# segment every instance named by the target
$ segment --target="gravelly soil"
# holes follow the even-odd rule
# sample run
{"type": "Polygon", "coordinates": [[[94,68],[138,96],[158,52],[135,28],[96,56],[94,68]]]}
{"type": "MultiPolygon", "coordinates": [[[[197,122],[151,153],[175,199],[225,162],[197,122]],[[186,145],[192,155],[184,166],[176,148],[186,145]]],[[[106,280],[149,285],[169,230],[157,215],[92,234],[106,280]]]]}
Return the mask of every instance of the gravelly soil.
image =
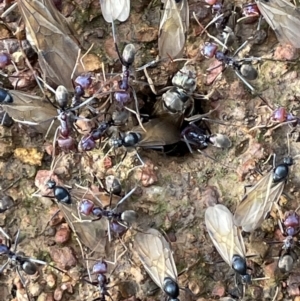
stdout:
{"type": "MultiPolygon", "coordinates": [[[[91,171],[101,178],[113,174],[120,178],[125,191],[138,184],[138,192],[124,205],[137,211],[139,216],[137,222],[122,239],[123,245],[116,239],[99,256],[113,261],[115,248],[121,254],[125,245],[128,250],[119,260],[110,278],[113,287],[110,291],[113,300],[161,300],[165,297],[156,290],[151,297],[147,295],[155,286],[142,267],[133,246],[134,236],[137,228],[144,229],[151,227],[164,230],[171,241],[178,272],[185,271],[178,279],[180,287],[185,288],[180,295],[181,300],[211,300],[235,294],[233,273],[221,259],[211,242],[205,228],[204,214],[207,204],[216,199],[233,212],[243,195],[245,185],[255,183],[261,176],[255,170],[265,173],[271,169],[272,160],[264,164],[270,154],[276,153],[276,161],[280,162],[289,152],[293,156],[299,155],[298,129],[294,128],[288,151],[287,134],[290,130],[288,124],[272,131],[266,126],[272,113],[258,97],[251,95],[245,86],[237,77],[232,69],[227,68],[211,86],[206,84],[210,79],[206,70],[214,64],[214,59],[206,60],[201,56],[199,49],[207,38],[205,34],[199,36],[200,28],[192,17],[186,45],[185,57],[191,59],[197,71],[197,93],[207,94],[215,90],[213,100],[200,100],[204,112],[215,109],[210,118],[224,123],[208,122],[212,133],[228,134],[233,146],[228,150],[208,148],[201,154],[197,152],[180,157],[165,156],[153,150],[138,149],[139,154],[144,161],[153,164],[154,184],[144,188],[140,180],[141,174],[139,168],[128,174],[132,166],[138,164],[134,151],[130,152],[116,172],[116,163],[110,168],[104,168],[102,151],[97,149],[88,154],[74,153],[65,155],[54,171],[63,183],[75,187],[75,183],[83,186],[92,181],[91,171]]],[[[45,154],[42,136],[29,135],[26,129],[15,124],[11,129],[1,127],[1,155],[0,168],[1,186],[3,190],[18,179],[16,183],[2,193],[12,196],[17,206],[0,215],[0,225],[12,236],[20,228],[21,237],[18,249],[30,256],[53,263],[69,271],[67,276],[49,267],[40,267],[39,276],[28,277],[28,292],[33,295],[32,300],[53,300],[54,291],[57,300],[94,300],[98,289],[78,279],[86,272],[86,262],[82,260],[80,248],[74,236],[66,243],[58,244],[50,230],[44,235],[40,235],[57,207],[49,198],[31,197],[36,190],[34,179],[38,170],[49,170],[51,159],[45,154]],[[17,148],[33,147],[37,153],[17,156],[12,153],[17,148]],[[26,156],[38,160],[33,164],[23,163],[26,156]],[[39,161],[38,153],[44,157],[40,165],[35,163],[39,161]],[[58,251],[58,259],[53,261],[53,257],[58,251]],[[70,268],[73,264],[69,262],[76,259],[76,265],[70,268]]],[[[267,244],[282,239],[275,219],[271,218],[264,222],[262,227],[251,235],[245,234],[244,238],[248,255],[257,255],[248,260],[254,278],[267,276],[267,280],[255,281],[246,288],[245,300],[272,300],[278,287],[277,300],[291,300],[300,294],[300,284],[297,263],[290,274],[282,274],[276,269],[278,255],[282,244],[267,244]]],[[[71,12],[68,17],[81,37],[80,41],[86,50],[94,42],[91,53],[98,55],[92,59],[94,65],[104,62],[109,70],[120,71],[120,63],[114,50],[110,26],[102,18],[98,0],[92,1],[78,1],[63,3],[63,13],[71,12]]],[[[258,80],[251,82],[273,108],[283,106],[297,116],[300,96],[298,52],[294,52],[292,61],[285,62],[266,60],[257,61],[255,65],[259,72],[258,80]]],[[[125,43],[133,42],[137,49],[135,65],[139,66],[154,59],[157,53],[160,1],[132,1],[131,16],[126,22],[115,24],[121,49],[125,43]]],[[[249,44],[240,54],[283,60],[294,50],[279,45],[273,32],[264,24],[262,25],[269,37],[260,45],[249,44]]],[[[283,206],[283,211],[298,208],[298,188],[300,184],[299,164],[296,159],[284,190],[288,200],[283,206]]],[[[158,90],[167,85],[174,74],[182,67],[182,62],[159,64],[148,72],[158,90]]],[[[17,275],[15,271],[5,270],[0,277],[0,300],[13,300],[13,282],[17,275]]],[[[236,30],[241,40],[238,44],[254,33],[257,24],[240,25],[236,30]]],[[[189,1],[190,9],[199,15],[207,10],[208,16],[200,20],[206,25],[211,17],[209,11],[198,1],[189,1]]],[[[139,73],[137,77],[139,82],[146,82],[145,74],[139,73]]],[[[119,162],[121,156],[112,156],[113,163],[119,162]]],[[[26,296],[22,297],[18,289],[18,300],[26,300],[26,296]]],[[[135,90],[141,89],[139,84],[134,84],[135,90]]]]}

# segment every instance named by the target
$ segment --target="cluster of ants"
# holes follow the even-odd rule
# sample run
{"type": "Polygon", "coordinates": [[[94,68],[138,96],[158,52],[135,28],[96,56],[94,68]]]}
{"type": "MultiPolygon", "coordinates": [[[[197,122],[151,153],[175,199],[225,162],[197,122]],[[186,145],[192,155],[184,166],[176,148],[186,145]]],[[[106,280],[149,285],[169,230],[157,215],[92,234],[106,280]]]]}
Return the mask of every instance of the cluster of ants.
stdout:
{"type": "MultiPolygon", "coordinates": [[[[231,148],[232,142],[225,134],[211,133],[207,123],[207,117],[211,112],[203,114],[201,106],[194,100],[197,98],[209,100],[209,96],[196,94],[197,76],[194,66],[189,61],[172,77],[172,86],[164,88],[159,97],[150,92],[146,98],[136,93],[132,83],[134,76],[133,68],[136,51],[134,44],[127,44],[121,55],[116,42],[114,21],[111,20],[116,51],[123,68],[122,74],[107,80],[105,74],[102,80],[90,73],[83,73],[77,68],[80,55],[79,47],[70,37],[70,31],[65,26],[65,22],[50,0],[30,2],[17,0],[26,28],[27,34],[36,40],[34,47],[45,78],[57,85],[55,90],[37,75],[34,76],[42,91],[43,97],[35,96],[15,90],[0,89],[0,104],[4,111],[2,118],[2,125],[11,127],[12,121],[35,127],[47,135],[54,132],[53,144],[51,154],[55,163],[55,158],[59,153],[80,152],[87,154],[98,149],[105,150],[107,154],[121,147],[128,149],[146,148],[158,150],[170,155],[181,155],[196,150],[201,152],[210,145],[223,149],[231,148]],[[34,26],[46,28],[50,24],[57,28],[59,37],[63,37],[63,43],[56,50],[58,62],[49,60],[46,55],[51,48],[40,42],[47,38],[38,30],[34,31],[34,26]],[[65,71],[56,70],[60,57],[65,57],[65,46],[72,50],[65,71]],[[94,124],[87,133],[79,126],[84,122],[94,124]],[[74,80],[65,77],[64,72],[76,75],[74,80]],[[48,21],[42,21],[43,10],[48,13],[48,21]],[[36,15],[27,15],[29,6],[34,9],[36,15]],[[55,102],[45,91],[45,87],[54,94],[55,102]],[[73,96],[70,103],[70,92],[73,96]]],[[[287,157],[282,164],[273,164],[273,169],[264,176],[246,193],[237,207],[234,216],[223,204],[215,204],[207,208],[205,215],[206,228],[214,245],[225,262],[233,269],[243,285],[251,282],[252,278],[246,262],[246,254],[241,231],[251,232],[259,228],[273,207],[277,205],[293,161],[291,157],[287,157]]],[[[133,210],[123,210],[120,206],[135,192],[136,187],[131,190],[112,207],[113,195],[119,195],[122,189],[120,183],[117,179],[106,192],[110,195],[109,206],[104,206],[98,198],[86,189],[91,198],[84,196],[77,200],[74,193],[50,177],[44,184],[54,193],[50,197],[56,201],[73,231],[84,246],[93,249],[95,240],[104,245],[107,238],[110,242],[113,236],[122,237],[138,216],[133,210]],[[84,236],[88,231],[90,238],[84,236]]],[[[202,31],[211,39],[201,48],[201,54],[208,59],[214,58],[224,66],[232,68],[238,77],[252,93],[257,93],[248,81],[258,78],[258,73],[251,63],[259,58],[237,58],[237,54],[250,42],[250,38],[230,56],[228,52],[234,31],[227,25],[236,11],[216,1],[205,1],[211,6],[214,18],[202,31]],[[215,37],[209,33],[208,28],[214,23],[218,33],[215,37]]],[[[158,230],[151,228],[137,233],[135,237],[134,246],[141,262],[152,279],[172,301],[179,300],[178,274],[169,242],[158,230]],[[151,249],[155,246],[155,252],[151,249]]],[[[186,0],[180,1],[168,0],[165,4],[158,43],[161,60],[157,60],[137,69],[140,71],[156,65],[170,57],[175,61],[180,56],[185,44],[185,37],[189,24],[188,5],[186,0]],[[176,33],[166,29],[170,18],[175,18],[182,26],[182,30],[176,33]],[[178,35],[178,43],[176,47],[170,45],[170,36],[178,35]]],[[[3,237],[0,241],[0,256],[6,256],[8,260],[0,269],[0,275],[10,262],[14,265],[24,286],[26,284],[21,272],[33,276],[38,270],[37,264],[47,265],[46,262],[29,257],[17,251],[19,232],[15,236],[13,249],[11,237],[0,227],[3,237]]],[[[285,237],[279,257],[279,267],[286,272],[290,272],[297,257],[294,251],[294,240],[300,229],[300,218],[295,210],[280,216],[280,228],[285,237]]],[[[108,261],[102,260],[96,262],[89,274],[81,277],[84,281],[99,288],[100,296],[94,300],[104,301],[111,297],[109,292],[108,261]]],[[[299,118],[294,116],[283,108],[277,108],[270,117],[273,129],[284,124],[295,126],[299,123],[299,118]]],[[[237,22],[252,22],[261,17],[261,13],[266,17],[263,7],[264,0],[243,6],[242,16],[237,22]]],[[[1,52],[0,60],[3,69],[14,63],[9,52],[1,52]]],[[[14,206],[12,199],[3,198],[0,203],[0,214],[14,206]]],[[[140,155],[136,153],[143,167],[144,163],[140,155]]],[[[9,14],[10,10],[3,13],[2,18],[9,14]]],[[[269,106],[268,102],[258,95],[269,106]]],[[[31,300],[28,291],[27,298],[31,300]]]]}

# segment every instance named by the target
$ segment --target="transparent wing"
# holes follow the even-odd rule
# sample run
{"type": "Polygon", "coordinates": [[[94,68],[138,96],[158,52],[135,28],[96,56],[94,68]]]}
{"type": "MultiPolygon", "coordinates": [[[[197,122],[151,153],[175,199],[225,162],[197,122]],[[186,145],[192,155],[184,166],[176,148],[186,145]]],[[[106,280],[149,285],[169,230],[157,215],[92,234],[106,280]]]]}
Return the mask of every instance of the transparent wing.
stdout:
{"type": "MultiPolygon", "coordinates": [[[[40,0],[45,9],[43,11],[39,11],[46,19],[50,16],[56,21],[55,24],[56,27],[59,28],[60,31],[65,33],[66,34],[71,36],[74,35],[74,32],[67,21],[64,17],[58,10],[54,5],[54,2],[51,0],[40,0]]],[[[35,1],[29,0],[29,1],[33,2],[35,1]]]]}
{"type": "MultiPolygon", "coordinates": [[[[46,100],[42,97],[37,96],[13,90],[9,91],[9,92],[13,98],[13,102],[8,104],[1,104],[1,107],[15,120],[20,122],[24,121],[24,123],[28,122],[33,123],[38,123],[37,129],[42,132],[46,132],[48,130],[51,123],[54,117],[57,116],[57,110],[46,100]]],[[[58,122],[55,123],[56,127],[58,126],[58,122]]]]}
{"type": "Polygon", "coordinates": [[[169,277],[175,281],[176,281],[177,277],[177,271],[175,263],[173,257],[172,252],[168,243],[161,233],[157,230],[152,228],[143,233],[138,233],[135,238],[134,246],[145,269],[148,273],[154,282],[163,290],[163,283],[165,277],[169,277]]]}
{"type": "Polygon", "coordinates": [[[123,8],[121,12],[117,18],[120,22],[123,22],[127,20],[129,16],[130,12],[130,0],[123,0],[123,8]]]}
{"type": "Polygon", "coordinates": [[[178,142],[181,140],[180,136],[180,132],[176,126],[162,119],[153,119],[143,125],[147,132],[145,132],[139,127],[133,128],[132,131],[135,132],[139,132],[142,136],[142,140],[138,144],[138,146],[143,147],[156,147],[173,144],[178,142]]]}
{"type": "Polygon", "coordinates": [[[29,40],[32,45],[37,51],[40,65],[45,77],[51,80],[58,85],[64,85],[69,91],[73,91],[73,87],[71,79],[71,75],[75,66],[79,51],[79,47],[72,35],[71,30],[63,16],[55,8],[51,0],[45,0],[41,1],[33,0],[17,0],[22,17],[24,21],[27,34],[29,40]]]}
{"type": "MultiPolygon", "coordinates": [[[[102,207],[108,204],[107,203],[109,198],[103,193],[92,194],[84,190],[75,188],[71,190],[72,200],[73,203],[69,205],[67,204],[58,203],[59,208],[61,209],[69,225],[73,232],[77,235],[80,242],[91,250],[95,250],[98,254],[99,253],[105,254],[105,249],[107,241],[107,231],[108,223],[106,218],[101,218],[103,219],[91,221],[96,218],[92,216],[85,216],[81,214],[78,210],[78,203],[82,198],[86,198],[92,200],[96,206],[100,206],[102,207]],[[100,204],[98,199],[104,200],[100,204]]],[[[116,201],[114,198],[114,204],[116,201]]]]}
{"type": "Polygon", "coordinates": [[[258,228],[264,220],[266,216],[271,210],[273,204],[277,202],[281,194],[284,187],[284,182],[281,182],[273,186],[273,172],[271,171],[265,176],[253,187],[250,190],[243,198],[243,199],[238,205],[235,212],[234,217],[234,222],[236,226],[240,227],[247,232],[251,232],[258,228]]]}
{"type": "Polygon", "coordinates": [[[189,10],[188,1],[186,0],[177,0],[176,3],[179,7],[179,9],[182,21],[185,28],[185,32],[186,34],[189,28],[189,10]]]}
{"type": "Polygon", "coordinates": [[[286,43],[291,45],[296,48],[300,48],[300,34],[299,30],[300,26],[300,9],[293,6],[290,2],[283,0],[271,0],[267,1],[263,0],[256,0],[257,4],[260,11],[270,26],[275,32],[278,39],[280,43],[286,43]]]}
{"type": "Polygon", "coordinates": [[[186,34],[188,30],[189,24],[189,9],[188,5],[187,0],[182,0],[178,1],[172,0],[167,0],[165,4],[164,9],[163,15],[160,23],[158,43],[159,51],[161,58],[165,58],[169,56],[176,58],[182,54],[185,43],[186,38],[186,34]]]}
{"type": "Polygon", "coordinates": [[[110,23],[114,20],[118,20],[122,22],[126,21],[128,19],[130,12],[130,0],[100,0],[101,9],[103,17],[104,17],[105,21],[110,23]]]}
{"type": "Polygon", "coordinates": [[[232,265],[232,259],[233,255],[240,255],[243,259],[245,256],[245,249],[243,241],[239,231],[233,222],[233,218],[232,214],[227,207],[221,204],[217,204],[217,205],[207,208],[205,212],[205,222],[207,230],[214,245],[221,256],[226,263],[231,267],[232,265]]]}
{"type": "Polygon", "coordinates": [[[106,219],[101,219],[96,221],[92,221],[92,217],[83,216],[78,212],[76,203],[68,205],[66,204],[58,203],[58,205],[65,217],[65,218],[73,232],[75,233],[79,240],[82,244],[90,249],[100,253],[105,254],[105,249],[107,238],[107,233],[106,235],[107,228],[107,224],[106,219]]]}

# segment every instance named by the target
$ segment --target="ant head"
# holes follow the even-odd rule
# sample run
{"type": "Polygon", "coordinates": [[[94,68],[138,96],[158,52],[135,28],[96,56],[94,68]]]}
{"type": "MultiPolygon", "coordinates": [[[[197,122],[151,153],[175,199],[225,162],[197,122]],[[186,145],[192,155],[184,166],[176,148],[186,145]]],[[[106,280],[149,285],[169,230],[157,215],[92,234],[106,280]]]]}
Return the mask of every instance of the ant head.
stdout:
{"type": "Polygon", "coordinates": [[[79,85],[76,85],[74,89],[74,94],[78,97],[83,97],[85,93],[84,89],[79,85]]]}
{"type": "Polygon", "coordinates": [[[56,182],[53,180],[48,180],[46,184],[50,189],[54,189],[56,185],[56,182]]]}
{"type": "Polygon", "coordinates": [[[178,285],[173,279],[169,277],[165,277],[163,283],[163,289],[166,294],[172,299],[170,300],[177,300],[177,298],[179,295],[179,289],[178,285]]]}
{"type": "Polygon", "coordinates": [[[22,269],[25,273],[29,275],[33,275],[36,274],[37,270],[37,266],[34,263],[27,259],[28,260],[25,260],[22,264],[22,269]]]}
{"type": "Polygon", "coordinates": [[[240,67],[240,72],[243,76],[245,78],[248,80],[254,80],[258,77],[258,73],[256,69],[250,64],[242,64],[240,67]]]}
{"type": "Polygon", "coordinates": [[[14,206],[15,206],[13,198],[10,196],[4,195],[0,200],[0,213],[2,213],[11,208],[14,206]]]}
{"type": "Polygon", "coordinates": [[[244,283],[250,284],[251,282],[251,280],[252,278],[250,274],[244,274],[246,275],[242,275],[242,279],[244,283]]]}
{"type": "Polygon", "coordinates": [[[294,262],[293,254],[290,254],[289,252],[279,257],[278,265],[279,269],[283,272],[290,272],[292,270],[294,262]]]}
{"type": "Polygon", "coordinates": [[[108,272],[108,270],[107,263],[103,260],[100,261],[94,264],[92,272],[94,274],[104,274],[108,272]]]}
{"type": "Polygon", "coordinates": [[[230,148],[232,144],[232,143],[228,136],[221,134],[216,134],[209,137],[209,141],[216,147],[221,148],[230,148]]]}
{"type": "Polygon", "coordinates": [[[247,267],[245,258],[243,258],[239,255],[233,255],[232,260],[232,266],[233,270],[242,276],[242,277],[246,277],[248,275],[246,271],[247,271],[247,267]]]}
{"type": "Polygon", "coordinates": [[[109,193],[116,195],[120,195],[120,194],[122,191],[122,186],[120,181],[117,177],[110,175],[105,178],[106,187],[109,193]]]}
{"type": "Polygon", "coordinates": [[[284,164],[288,165],[289,166],[293,165],[293,158],[289,156],[287,158],[286,156],[283,160],[284,164]]]}
{"type": "Polygon", "coordinates": [[[206,42],[202,48],[201,50],[201,54],[206,58],[213,58],[215,54],[218,49],[218,45],[214,43],[208,42],[206,42]]]}

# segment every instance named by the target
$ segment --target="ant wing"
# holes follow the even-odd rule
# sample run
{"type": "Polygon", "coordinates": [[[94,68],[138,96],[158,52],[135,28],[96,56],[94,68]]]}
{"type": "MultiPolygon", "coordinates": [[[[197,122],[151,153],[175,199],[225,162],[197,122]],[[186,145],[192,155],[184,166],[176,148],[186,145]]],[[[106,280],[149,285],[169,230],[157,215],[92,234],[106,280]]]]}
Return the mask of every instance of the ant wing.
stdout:
{"type": "Polygon", "coordinates": [[[236,226],[240,227],[247,232],[251,232],[258,228],[271,210],[273,204],[277,202],[281,194],[284,187],[284,182],[281,182],[273,186],[273,170],[266,175],[253,187],[250,190],[243,198],[241,202],[237,206],[234,216],[234,222],[236,226]]]}
{"type": "MultiPolygon", "coordinates": [[[[98,253],[104,254],[107,240],[107,220],[103,218],[99,220],[95,220],[95,217],[91,216],[86,216],[81,214],[78,209],[78,204],[77,200],[84,198],[87,198],[91,200],[98,206],[103,206],[103,204],[99,204],[97,200],[94,195],[88,192],[84,194],[83,190],[74,188],[72,191],[72,204],[58,203],[59,208],[62,210],[67,221],[73,232],[77,235],[80,242],[91,250],[94,250],[98,253]]],[[[97,193],[97,198],[99,195],[97,193]]]]}
{"type": "Polygon", "coordinates": [[[140,259],[145,269],[155,283],[163,290],[165,277],[169,277],[176,282],[177,276],[177,271],[170,246],[169,244],[160,232],[156,229],[150,228],[145,232],[136,234],[134,245],[140,259]]]}
{"type": "Polygon", "coordinates": [[[142,137],[141,141],[136,145],[142,147],[147,147],[151,148],[164,146],[167,145],[174,144],[180,141],[180,132],[176,126],[162,119],[153,119],[143,125],[146,131],[145,133],[140,127],[133,128],[131,132],[136,132],[140,133],[142,137]]]}
{"type": "Polygon", "coordinates": [[[107,224],[105,219],[101,219],[96,221],[92,221],[93,218],[91,217],[84,216],[78,212],[77,204],[66,204],[58,203],[59,208],[63,213],[67,222],[74,233],[78,238],[80,242],[91,250],[103,254],[105,253],[106,239],[107,235],[106,234],[107,224]]]}
{"type": "MultiPolygon", "coordinates": [[[[21,92],[14,90],[10,90],[8,93],[11,95],[13,100],[12,103],[2,103],[0,104],[2,107],[15,121],[26,124],[38,125],[39,126],[38,130],[42,132],[46,132],[49,128],[54,116],[57,116],[57,111],[54,106],[42,97],[21,92]]],[[[54,129],[58,126],[58,122],[57,125],[54,129]]]]}
{"type": "Polygon", "coordinates": [[[245,256],[245,247],[240,232],[236,226],[234,225],[232,213],[230,212],[228,208],[221,204],[217,204],[217,205],[207,208],[205,212],[205,222],[207,230],[212,241],[215,247],[225,262],[232,268],[232,261],[233,255],[238,255],[244,258],[245,256]]]}
{"type": "Polygon", "coordinates": [[[173,0],[166,0],[164,7],[163,15],[160,23],[158,43],[159,51],[161,58],[165,58],[169,56],[175,58],[182,54],[185,43],[186,38],[186,34],[188,30],[189,24],[189,9],[187,0],[181,0],[177,1],[173,0]]]}
{"type": "Polygon", "coordinates": [[[56,9],[50,0],[38,1],[18,0],[17,2],[24,22],[27,33],[27,37],[31,44],[37,51],[40,65],[45,77],[49,79],[58,85],[64,85],[69,91],[73,91],[73,87],[71,79],[71,75],[76,63],[79,51],[79,46],[72,35],[71,31],[64,18],[56,9]]]}
{"type": "Polygon", "coordinates": [[[120,20],[118,21],[123,22],[127,20],[129,16],[130,12],[130,0],[100,0],[101,9],[103,17],[104,17],[105,21],[110,23],[115,20],[120,20]]]}
{"type": "Polygon", "coordinates": [[[267,1],[263,0],[257,0],[257,5],[261,13],[264,17],[269,25],[275,32],[278,39],[280,43],[286,43],[291,45],[296,48],[300,48],[300,38],[299,34],[300,20],[300,10],[294,6],[288,1],[282,0],[271,0],[267,1]]]}
{"type": "Polygon", "coordinates": [[[66,19],[59,11],[55,6],[53,1],[51,0],[42,0],[42,1],[44,5],[47,9],[42,11],[38,11],[41,13],[47,18],[49,15],[56,21],[55,26],[60,29],[60,30],[66,34],[71,36],[72,39],[76,39],[72,36],[75,34],[74,30],[70,25],[66,19]]]}

